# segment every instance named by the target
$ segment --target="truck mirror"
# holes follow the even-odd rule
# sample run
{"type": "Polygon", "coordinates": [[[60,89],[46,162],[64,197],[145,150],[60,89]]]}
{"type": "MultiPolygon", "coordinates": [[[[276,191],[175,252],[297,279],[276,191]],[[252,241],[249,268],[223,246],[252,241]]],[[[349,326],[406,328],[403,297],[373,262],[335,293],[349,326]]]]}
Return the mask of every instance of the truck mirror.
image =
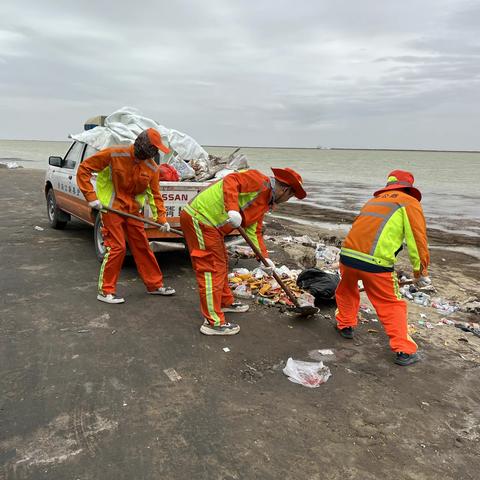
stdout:
{"type": "Polygon", "coordinates": [[[49,159],[49,165],[59,167],[63,166],[62,165],[63,160],[61,157],[57,156],[50,156],[49,159]]]}

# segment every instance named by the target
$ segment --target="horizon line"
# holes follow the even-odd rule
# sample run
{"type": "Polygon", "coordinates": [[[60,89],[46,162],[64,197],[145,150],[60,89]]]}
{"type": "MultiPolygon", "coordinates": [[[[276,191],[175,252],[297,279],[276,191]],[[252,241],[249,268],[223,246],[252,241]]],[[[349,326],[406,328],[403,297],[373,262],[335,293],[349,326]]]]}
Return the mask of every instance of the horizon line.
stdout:
{"type": "MultiPolygon", "coordinates": [[[[337,150],[360,151],[396,151],[419,152],[433,152],[456,153],[480,153],[480,150],[469,150],[447,149],[423,148],[403,148],[361,147],[323,147],[319,146],[315,147],[276,146],[237,145],[225,145],[203,144],[199,144],[203,147],[226,148],[240,148],[263,149],[283,149],[306,150],[337,150]]],[[[28,139],[0,139],[0,141],[23,141],[46,142],[61,142],[65,143],[70,141],[68,140],[50,140],[28,139]]]]}

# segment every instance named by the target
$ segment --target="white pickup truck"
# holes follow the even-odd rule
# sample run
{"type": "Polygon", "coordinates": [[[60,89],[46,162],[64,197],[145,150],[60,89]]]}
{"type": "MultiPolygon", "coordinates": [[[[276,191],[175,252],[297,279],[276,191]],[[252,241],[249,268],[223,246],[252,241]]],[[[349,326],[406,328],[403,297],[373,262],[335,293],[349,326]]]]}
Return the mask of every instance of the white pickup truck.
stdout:
{"type": "MultiPolygon", "coordinates": [[[[78,186],[76,180],[77,169],[83,160],[94,154],[97,150],[86,144],[75,140],[67,151],[64,157],[53,156],[49,157],[49,164],[45,178],[45,193],[49,223],[54,229],[63,229],[72,216],[94,227],[94,241],[97,258],[102,261],[105,252],[100,225],[100,218],[97,211],[90,208],[78,186]]],[[[167,220],[173,228],[180,230],[179,217],[182,207],[187,203],[202,189],[210,183],[190,182],[161,182],[160,187],[167,212],[167,220]]],[[[163,233],[154,227],[146,226],[146,231],[153,251],[159,251],[168,245],[172,246],[182,240],[178,235],[171,233],[163,233]]],[[[95,176],[91,182],[95,184],[95,176]]]]}

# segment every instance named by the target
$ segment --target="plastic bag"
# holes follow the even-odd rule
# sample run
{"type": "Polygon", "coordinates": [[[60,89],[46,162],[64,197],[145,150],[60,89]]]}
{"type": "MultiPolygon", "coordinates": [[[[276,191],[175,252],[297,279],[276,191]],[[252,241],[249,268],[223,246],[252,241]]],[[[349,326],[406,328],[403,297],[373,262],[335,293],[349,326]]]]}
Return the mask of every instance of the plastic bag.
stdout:
{"type": "Polygon", "coordinates": [[[168,164],[172,166],[178,172],[181,181],[192,179],[195,177],[195,172],[193,168],[189,164],[183,160],[177,157],[173,157],[169,160],[168,164]]]}
{"type": "Polygon", "coordinates": [[[179,175],[177,171],[172,165],[167,164],[163,163],[165,164],[160,164],[159,169],[159,177],[160,181],[170,181],[172,182],[179,181],[179,175]]]}
{"type": "Polygon", "coordinates": [[[283,369],[283,373],[288,376],[289,380],[294,383],[297,383],[310,388],[315,388],[326,382],[331,375],[330,369],[321,362],[306,362],[297,360],[293,360],[290,356],[287,361],[285,368],[283,369]]]}
{"type": "Polygon", "coordinates": [[[310,292],[316,299],[317,303],[321,303],[323,301],[333,299],[335,294],[335,291],[339,283],[340,279],[339,275],[326,272],[316,268],[309,268],[301,272],[297,279],[297,285],[301,288],[310,292]]]}
{"type": "Polygon", "coordinates": [[[250,299],[254,298],[254,296],[249,288],[245,285],[239,285],[232,291],[233,295],[237,298],[246,299],[250,299]]]}

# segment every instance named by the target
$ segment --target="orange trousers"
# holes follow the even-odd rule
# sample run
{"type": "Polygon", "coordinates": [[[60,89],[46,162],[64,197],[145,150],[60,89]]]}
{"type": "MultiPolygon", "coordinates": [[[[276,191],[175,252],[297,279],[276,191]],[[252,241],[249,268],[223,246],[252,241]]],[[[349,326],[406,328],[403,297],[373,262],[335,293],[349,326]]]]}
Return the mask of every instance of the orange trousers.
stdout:
{"type": "Polygon", "coordinates": [[[398,281],[395,272],[371,273],[356,269],[340,264],[341,280],[335,292],[337,306],[336,317],[338,328],[355,327],[358,322],[357,316],[360,304],[360,297],[358,285],[358,280],[362,280],[366,293],[377,313],[378,317],[390,339],[390,347],[395,352],[402,352],[409,354],[417,352],[417,345],[408,334],[407,307],[399,292],[398,281]]]}
{"type": "Polygon", "coordinates": [[[112,293],[116,293],[116,285],[121,269],[126,252],[126,240],[127,238],[129,248],[134,257],[137,269],[148,291],[152,291],[163,286],[163,277],[160,269],[154,254],[150,248],[147,236],[142,222],[121,216],[112,212],[108,213],[102,213],[102,231],[106,252],[100,271],[98,286],[98,290],[105,294],[112,293]]]}
{"type": "Polygon", "coordinates": [[[211,227],[200,222],[184,211],[180,215],[180,222],[189,251],[193,268],[195,272],[198,285],[202,315],[213,325],[221,325],[225,323],[225,316],[221,309],[234,303],[234,298],[228,284],[228,258],[223,235],[217,228],[211,227]]]}

